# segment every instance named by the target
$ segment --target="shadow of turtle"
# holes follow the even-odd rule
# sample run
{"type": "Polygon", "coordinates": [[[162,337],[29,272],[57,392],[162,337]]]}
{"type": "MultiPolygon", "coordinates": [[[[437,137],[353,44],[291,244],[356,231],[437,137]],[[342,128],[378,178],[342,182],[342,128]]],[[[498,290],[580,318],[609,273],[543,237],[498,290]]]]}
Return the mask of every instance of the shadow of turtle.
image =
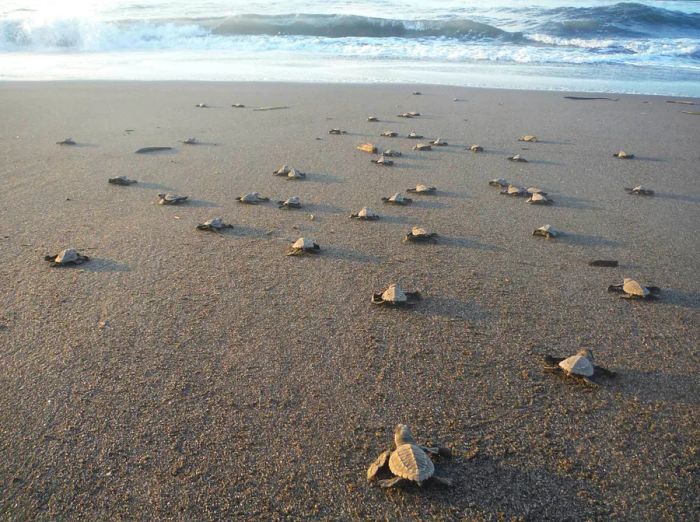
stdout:
{"type": "Polygon", "coordinates": [[[178,149],[171,147],[150,147],[146,146],[134,151],[134,153],[144,156],[152,156],[173,155],[178,153],[178,149]]]}
{"type": "Polygon", "coordinates": [[[503,248],[493,245],[466,238],[445,236],[440,236],[438,239],[439,243],[450,247],[474,249],[488,251],[503,251],[503,248]]]}
{"type": "Polygon", "coordinates": [[[653,302],[664,305],[674,305],[695,310],[700,309],[700,293],[696,292],[685,292],[674,289],[661,288],[661,292],[653,302]]]}
{"type": "Polygon", "coordinates": [[[336,176],[325,174],[311,173],[307,173],[306,181],[324,184],[345,183],[346,181],[342,178],[336,176]]]}
{"type": "Polygon", "coordinates": [[[434,209],[443,208],[447,208],[448,206],[447,204],[439,201],[419,200],[412,196],[413,201],[411,206],[421,208],[427,208],[434,209]]]}
{"type": "Polygon", "coordinates": [[[381,264],[384,260],[383,258],[346,248],[332,247],[322,248],[320,255],[321,257],[359,263],[372,264],[381,264]]]}
{"type": "Polygon", "coordinates": [[[132,186],[136,188],[141,188],[151,190],[155,190],[168,192],[172,192],[176,190],[175,188],[165,185],[159,183],[145,182],[139,181],[132,186]]]}
{"type": "Polygon", "coordinates": [[[474,302],[463,301],[458,299],[431,295],[424,295],[417,305],[411,308],[416,314],[434,317],[441,317],[454,320],[464,320],[480,322],[488,319],[489,313],[474,302]]]}
{"type": "Polygon", "coordinates": [[[201,208],[210,208],[219,207],[222,206],[215,203],[203,200],[192,199],[188,199],[183,206],[187,206],[201,208]]]}
{"type": "Polygon", "coordinates": [[[300,210],[304,210],[311,213],[319,213],[342,214],[347,214],[348,216],[352,213],[348,209],[325,203],[311,203],[306,205],[300,210]]]}
{"type": "Polygon", "coordinates": [[[117,262],[109,259],[103,258],[90,257],[89,262],[74,267],[85,271],[94,272],[127,272],[131,270],[127,264],[117,262]]]}
{"type": "Polygon", "coordinates": [[[655,192],[654,197],[658,198],[689,202],[694,203],[700,203],[700,197],[686,194],[680,194],[659,192],[655,192]]]}
{"type": "Polygon", "coordinates": [[[579,198],[573,196],[557,195],[558,196],[553,196],[554,206],[565,208],[581,209],[590,210],[600,210],[600,207],[597,207],[590,204],[590,200],[579,198]]]}
{"type": "Polygon", "coordinates": [[[573,244],[593,246],[621,246],[625,243],[621,241],[608,239],[601,236],[575,233],[568,232],[564,232],[553,241],[558,242],[573,244]]]}

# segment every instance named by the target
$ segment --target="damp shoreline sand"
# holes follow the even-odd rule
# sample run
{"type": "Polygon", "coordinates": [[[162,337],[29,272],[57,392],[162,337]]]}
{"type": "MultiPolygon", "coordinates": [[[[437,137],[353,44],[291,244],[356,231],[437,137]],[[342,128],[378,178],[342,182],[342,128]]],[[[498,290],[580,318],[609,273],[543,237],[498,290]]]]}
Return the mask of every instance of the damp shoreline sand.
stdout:
{"type": "Polygon", "coordinates": [[[698,116],[682,113],[695,107],[666,103],[667,97],[602,94],[619,100],[564,100],[575,93],[514,91],[431,86],[250,83],[43,82],[0,84],[0,443],[0,514],[3,518],[318,519],[622,519],[692,519],[700,512],[697,487],[700,400],[698,344],[698,116]],[[436,464],[456,484],[451,490],[433,486],[386,492],[365,483],[366,466],[390,443],[394,425],[407,422],[418,439],[452,446],[455,457],[436,464]],[[620,374],[597,390],[542,372],[539,354],[570,355],[583,346],[593,348],[598,363],[620,374]],[[412,310],[384,310],[370,304],[370,296],[394,281],[425,296],[412,310]],[[539,208],[500,194],[486,182],[497,177],[546,190],[556,204],[539,208]],[[628,302],[605,290],[627,276],[663,288],[657,302],[628,302]],[[81,267],[51,270],[42,258],[72,245],[92,260],[81,267]],[[413,195],[412,207],[387,207],[379,199],[420,183],[438,187],[436,196],[413,195]],[[403,152],[393,167],[381,168],[354,147],[367,141],[403,152]],[[286,247],[303,235],[322,245],[319,256],[285,257],[286,247]],[[441,234],[437,244],[405,244],[401,240],[414,224],[441,234]],[[410,131],[450,143],[427,152],[411,151],[410,131]],[[235,228],[219,234],[197,231],[195,225],[218,215],[235,228]],[[283,163],[307,173],[305,181],[288,181],[271,175],[283,163]],[[156,205],[159,191],[191,196],[187,204],[175,207],[156,205]],[[244,207],[233,199],[252,190],[272,198],[270,203],[244,207]],[[348,216],[365,205],[382,215],[378,222],[357,222],[348,216]],[[532,237],[532,230],[549,223],[566,234],[554,240],[532,237]],[[298,194],[305,209],[281,211],[274,202],[298,194]],[[656,190],[654,197],[630,196],[622,188],[640,185],[656,190]],[[107,185],[107,178],[123,174],[140,182],[128,187],[107,185]],[[133,152],[147,146],[171,146],[175,150],[147,156],[133,152]],[[589,267],[592,259],[619,259],[618,268],[589,267]],[[530,162],[515,165],[504,158],[518,152],[530,162]],[[637,156],[628,162],[611,157],[621,149],[637,156]],[[516,141],[523,133],[539,136],[537,144],[516,141]],[[420,111],[419,119],[396,118],[405,111],[420,111]],[[178,143],[191,135],[202,143],[191,147],[178,143]],[[383,130],[399,131],[399,138],[379,138],[383,130]],[[483,145],[484,154],[464,151],[471,144],[483,145]],[[77,146],[55,145],[68,136],[77,146]],[[251,111],[264,105],[288,109],[251,111]],[[348,133],[329,136],[331,127],[348,133]]]}

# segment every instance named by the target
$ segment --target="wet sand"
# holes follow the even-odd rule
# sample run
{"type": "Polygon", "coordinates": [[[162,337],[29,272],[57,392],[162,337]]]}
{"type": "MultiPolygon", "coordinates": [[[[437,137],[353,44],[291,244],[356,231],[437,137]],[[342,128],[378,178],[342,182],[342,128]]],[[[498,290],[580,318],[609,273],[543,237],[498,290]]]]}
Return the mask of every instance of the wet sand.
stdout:
{"type": "Polygon", "coordinates": [[[667,97],[619,96],[619,101],[563,99],[564,93],[464,89],[446,87],[198,83],[65,83],[0,83],[0,457],[0,519],[240,519],[447,520],[546,519],[691,520],[699,515],[698,464],[700,401],[698,238],[700,117],[682,113],[695,107],[666,103],[667,97]],[[436,464],[456,485],[451,489],[428,485],[387,492],[366,484],[366,466],[387,446],[396,423],[407,422],[418,439],[451,445],[456,456],[436,464]],[[597,390],[541,371],[540,354],[568,356],[583,346],[593,348],[598,363],[619,373],[597,390]],[[370,305],[370,295],[394,281],[425,296],[412,310],[386,310],[370,305]],[[486,182],[496,177],[546,190],[556,204],[540,208],[500,194],[486,182]],[[657,302],[629,302],[605,291],[626,276],[663,288],[657,302]],[[244,207],[233,199],[251,190],[277,200],[298,194],[306,208],[284,212],[272,203],[244,207]],[[93,259],[81,267],[51,270],[42,258],[71,245],[93,259]],[[367,141],[404,152],[391,169],[376,166],[354,146],[367,141]],[[415,195],[412,207],[387,207],[379,199],[420,183],[437,186],[436,196],[415,195]],[[412,152],[413,140],[378,137],[382,130],[411,131],[450,142],[429,152],[412,152]],[[322,245],[320,256],[285,257],[286,247],[302,235],[322,245]],[[400,239],[415,224],[441,234],[435,245],[404,244],[400,239]],[[236,228],[220,234],[197,231],[195,225],[217,215],[236,228]],[[308,173],[305,181],[288,181],[270,174],[283,162],[308,173]],[[156,205],[157,192],[190,195],[189,203],[176,207],[156,205]],[[549,223],[567,234],[555,241],[532,237],[533,229],[549,223]],[[347,217],[366,205],[383,216],[378,222],[357,222],[347,217]],[[642,184],[657,191],[654,197],[630,196],[622,188],[642,184]],[[106,178],[122,174],[140,181],[131,187],[108,186],[106,178]],[[144,155],[133,152],[145,146],[173,146],[172,152],[144,155]],[[619,268],[590,268],[592,259],[619,259],[619,268]],[[611,156],[622,148],[638,157],[625,162],[611,156]],[[513,165],[504,158],[518,152],[530,163],[513,165]],[[475,142],[487,149],[481,155],[462,150],[475,142]],[[522,134],[537,134],[538,143],[517,142],[522,134]],[[190,147],[177,142],[191,136],[204,143],[190,147]],[[396,118],[404,111],[420,111],[419,119],[396,118]],[[77,146],[58,146],[54,142],[70,136],[77,146]],[[252,111],[259,106],[289,106],[282,110],[252,111]],[[348,131],[344,136],[327,135],[334,126],[348,131]]]}

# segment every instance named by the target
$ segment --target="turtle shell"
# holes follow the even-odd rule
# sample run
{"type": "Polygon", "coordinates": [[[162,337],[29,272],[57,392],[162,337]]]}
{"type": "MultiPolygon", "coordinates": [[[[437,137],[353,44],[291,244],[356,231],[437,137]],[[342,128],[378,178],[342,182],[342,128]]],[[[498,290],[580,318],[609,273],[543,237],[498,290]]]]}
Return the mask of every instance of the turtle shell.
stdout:
{"type": "Polygon", "coordinates": [[[197,144],[197,139],[193,137],[189,137],[182,141],[183,144],[197,144]]]}
{"type": "Polygon", "coordinates": [[[402,203],[406,202],[406,198],[400,193],[395,193],[395,194],[391,196],[388,200],[389,202],[398,203],[402,203]]]}
{"type": "Polygon", "coordinates": [[[375,212],[371,210],[366,207],[364,207],[357,212],[357,217],[361,219],[367,219],[369,220],[376,219],[379,217],[375,212]]]}
{"type": "Polygon", "coordinates": [[[411,235],[419,237],[429,235],[428,231],[426,229],[414,226],[411,230],[411,235]]]}
{"type": "Polygon", "coordinates": [[[80,258],[79,252],[72,248],[62,250],[55,258],[54,262],[58,264],[68,264],[77,262],[80,258]]]}
{"type": "Polygon", "coordinates": [[[408,139],[421,139],[424,137],[421,135],[419,135],[412,131],[407,136],[408,139]]]}
{"type": "Polygon", "coordinates": [[[286,206],[301,206],[301,202],[299,197],[297,196],[292,196],[282,203],[286,206]]]}
{"type": "Polygon", "coordinates": [[[401,152],[392,150],[393,149],[386,149],[382,154],[383,156],[390,157],[399,157],[402,155],[401,152]]]}
{"type": "Polygon", "coordinates": [[[158,194],[159,200],[159,204],[164,205],[177,204],[186,201],[188,198],[188,196],[182,196],[168,193],[166,194],[158,194]]]}
{"type": "Polygon", "coordinates": [[[518,154],[516,154],[512,156],[507,158],[509,160],[515,162],[527,162],[527,160],[523,158],[518,154]]]}
{"type": "Polygon", "coordinates": [[[525,194],[526,192],[524,188],[515,185],[509,184],[507,188],[502,192],[505,194],[511,196],[521,196],[525,194]]]}
{"type": "Polygon", "coordinates": [[[299,171],[293,168],[287,173],[287,179],[304,179],[306,176],[306,174],[299,171]]]}
{"type": "Polygon", "coordinates": [[[493,179],[489,181],[489,185],[492,186],[508,187],[509,183],[503,178],[496,178],[498,179],[493,179]]]}
{"type": "Polygon", "coordinates": [[[432,141],[431,144],[435,146],[447,146],[448,144],[447,142],[438,137],[438,138],[432,141]]]}
{"type": "Polygon", "coordinates": [[[470,146],[469,150],[473,152],[482,152],[484,151],[483,147],[477,144],[474,144],[470,146]]]}
{"type": "Polygon", "coordinates": [[[315,242],[307,238],[300,238],[293,243],[292,248],[296,250],[304,250],[304,251],[317,249],[315,242]]]}
{"type": "Polygon", "coordinates": [[[421,483],[433,476],[435,470],[434,465],[425,451],[415,444],[404,444],[397,447],[391,455],[389,459],[389,469],[395,475],[404,479],[421,483]]]}
{"type": "Polygon", "coordinates": [[[380,120],[375,116],[369,116],[367,119],[368,122],[377,122],[380,120]]]}
{"type": "Polygon", "coordinates": [[[620,159],[630,159],[634,158],[634,154],[629,154],[622,150],[621,150],[617,153],[613,155],[617,157],[620,159]]]}
{"type": "Polygon", "coordinates": [[[398,136],[398,132],[386,130],[387,131],[383,131],[381,134],[382,137],[394,137],[398,136]]]}
{"type": "Polygon", "coordinates": [[[406,302],[408,298],[399,285],[395,284],[391,284],[381,295],[383,301],[393,303],[406,302]]]}
{"type": "Polygon", "coordinates": [[[372,160],[371,161],[376,164],[382,166],[391,166],[395,163],[391,160],[387,158],[383,155],[382,154],[379,158],[372,160]]]}
{"type": "Polygon", "coordinates": [[[413,150],[424,151],[431,150],[432,148],[433,147],[429,144],[427,144],[419,143],[413,147],[413,150]]]}
{"type": "Polygon", "coordinates": [[[562,360],[558,366],[568,374],[578,375],[587,377],[591,377],[594,373],[594,368],[593,363],[590,358],[584,355],[577,354],[562,360]]]}
{"type": "Polygon", "coordinates": [[[552,200],[548,200],[543,194],[539,193],[535,193],[531,195],[531,196],[528,200],[529,203],[538,204],[545,204],[550,202],[552,200]]]}
{"type": "Polygon", "coordinates": [[[419,193],[426,192],[433,192],[436,190],[435,187],[429,187],[423,184],[420,184],[416,185],[415,191],[419,193]]]}
{"type": "Polygon", "coordinates": [[[560,233],[555,228],[548,224],[536,229],[533,233],[533,235],[538,236],[542,236],[548,238],[552,238],[557,237],[560,233]]]}
{"type": "Polygon", "coordinates": [[[538,138],[536,136],[532,135],[524,135],[520,137],[518,141],[529,142],[537,142],[538,140],[538,138]]]}
{"type": "Polygon", "coordinates": [[[357,149],[358,150],[372,154],[376,153],[377,151],[377,147],[370,143],[365,143],[356,147],[357,149]]]}
{"type": "Polygon", "coordinates": [[[645,298],[650,294],[649,290],[638,282],[630,278],[623,278],[623,290],[626,294],[640,297],[645,298]]]}
{"type": "Polygon", "coordinates": [[[292,169],[287,165],[283,165],[273,172],[273,175],[280,176],[287,176],[290,172],[292,169]]]}

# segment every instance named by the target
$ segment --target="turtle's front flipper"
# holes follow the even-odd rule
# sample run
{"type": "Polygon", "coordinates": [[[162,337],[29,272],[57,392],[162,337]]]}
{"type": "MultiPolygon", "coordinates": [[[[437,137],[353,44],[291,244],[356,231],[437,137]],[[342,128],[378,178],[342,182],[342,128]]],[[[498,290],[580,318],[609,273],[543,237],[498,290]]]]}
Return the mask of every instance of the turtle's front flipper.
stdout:
{"type": "Polygon", "coordinates": [[[609,285],[608,287],[608,292],[624,293],[623,286],[623,284],[615,284],[613,285],[609,285]]]}
{"type": "Polygon", "coordinates": [[[439,484],[449,487],[451,487],[453,484],[452,480],[448,478],[439,476],[434,474],[431,478],[433,479],[439,484]]]}
{"type": "Polygon", "coordinates": [[[376,479],[378,473],[386,469],[391,452],[390,450],[385,450],[387,451],[382,452],[369,467],[367,471],[367,477],[368,481],[372,481],[376,479]]]}
{"type": "Polygon", "coordinates": [[[559,363],[564,360],[564,358],[560,358],[549,355],[543,356],[543,360],[545,367],[545,369],[550,370],[559,370],[559,363]]]}
{"type": "Polygon", "coordinates": [[[425,446],[419,446],[426,452],[434,455],[438,455],[442,457],[452,457],[452,452],[450,448],[442,446],[433,447],[425,446]]]}
{"type": "Polygon", "coordinates": [[[391,488],[402,482],[404,479],[400,477],[395,477],[391,479],[387,479],[378,481],[378,485],[383,488],[391,488]]]}
{"type": "Polygon", "coordinates": [[[583,381],[588,385],[595,387],[600,387],[600,384],[599,384],[592,380],[588,377],[582,376],[583,381]]]}
{"type": "Polygon", "coordinates": [[[44,258],[44,260],[50,262],[54,262],[57,256],[58,255],[46,255],[44,258]]]}
{"type": "Polygon", "coordinates": [[[601,367],[596,365],[595,367],[594,365],[594,370],[596,374],[599,374],[604,376],[610,378],[616,377],[616,372],[608,370],[608,369],[601,367]]]}

